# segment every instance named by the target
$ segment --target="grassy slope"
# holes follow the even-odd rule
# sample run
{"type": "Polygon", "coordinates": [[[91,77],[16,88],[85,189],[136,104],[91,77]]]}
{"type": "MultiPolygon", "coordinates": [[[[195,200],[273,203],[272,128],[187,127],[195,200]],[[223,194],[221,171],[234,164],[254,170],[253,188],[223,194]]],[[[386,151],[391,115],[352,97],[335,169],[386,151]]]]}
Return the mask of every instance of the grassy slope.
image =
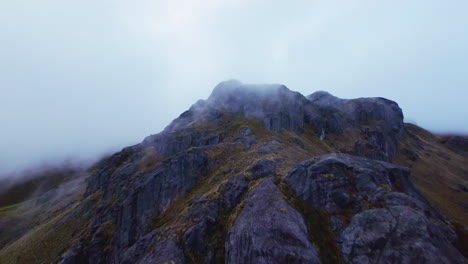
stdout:
{"type": "Polygon", "coordinates": [[[455,221],[465,226],[468,226],[468,192],[464,191],[468,186],[468,158],[454,152],[441,143],[440,138],[423,129],[416,126],[407,124],[407,134],[400,144],[399,152],[393,162],[411,168],[411,174],[412,180],[417,187],[432,204],[440,212],[451,221],[455,221]],[[412,150],[417,156],[416,160],[410,160],[407,150],[412,150]]]}
{"type": "Polygon", "coordinates": [[[61,251],[65,249],[74,236],[81,228],[83,224],[79,218],[64,219],[67,213],[74,209],[75,205],[69,208],[57,216],[35,227],[13,243],[0,250],[0,264],[33,263],[50,263],[57,259],[61,251]]]}
{"type": "Polygon", "coordinates": [[[0,251],[0,264],[15,263],[49,263],[58,257],[59,253],[68,245],[72,236],[79,230],[83,224],[79,217],[74,217],[68,218],[68,214],[76,211],[75,209],[81,199],[85,186],[84,182],[85,174],[81,178],[75,179],[71,182],[65,183],[56,189],[50,190],[42,196],[38,196],[32,199],[17,204],[9,205],[0,208],[0,226],[9,227],[1,230],[0,244],[5,245],[0,251]],[[48,199],[43,200],[45,194],[48,199]]]}

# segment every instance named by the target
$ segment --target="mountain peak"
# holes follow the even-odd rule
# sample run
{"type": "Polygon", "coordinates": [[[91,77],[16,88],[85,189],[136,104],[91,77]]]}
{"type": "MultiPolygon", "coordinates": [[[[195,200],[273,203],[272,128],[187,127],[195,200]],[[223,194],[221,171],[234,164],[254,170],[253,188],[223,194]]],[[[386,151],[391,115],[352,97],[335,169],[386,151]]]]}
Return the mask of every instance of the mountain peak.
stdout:
{"type": "Polygon", "coordinates": [[[276,94],[292,92],[288,88],[283,85],[279,84],[246,84],[234,79],[230,80],[224,81],[218,84],[213,90],[207,101],[213,104],[221,103],[225,103],[230,100],[249,100],[250,102],[251,97],[265,99],[276,94]]]}
{"type": "Polygon", "coordinates": [[[356,143],[356,152],[365,153],[370,157],[377,158],[383,160],[389,160],[396,152],[398,138],[402,136],[404,130],[403,115],[401,110],[395,102],[381,98],[341,99],[324,91],[318,91],[306,97],[298,92],[289,90],[286,86],[279,84],[244,84],[236,80],[228,80],[217,85],[208,99],[199,101],[168,126],[165,131],[175,131],[180,128],[204,122],[215,122],[226,113],[258,120],[262,122],[265,129],[277,132],[289,130],[299,133],[303,131],[305,126],[311,126],[315,134],[323,140],[327,135],[337,135],[341,136],[347,133],[360,134],[363,128],[367,129],[366,139],[356,143]]]}

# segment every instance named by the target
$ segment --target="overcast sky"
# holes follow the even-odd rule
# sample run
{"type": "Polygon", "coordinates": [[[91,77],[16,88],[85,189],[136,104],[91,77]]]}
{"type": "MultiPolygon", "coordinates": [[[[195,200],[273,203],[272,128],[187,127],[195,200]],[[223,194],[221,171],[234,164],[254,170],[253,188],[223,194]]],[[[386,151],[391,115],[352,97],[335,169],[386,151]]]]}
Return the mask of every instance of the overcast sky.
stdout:
{"type": "Polygon", "coordinates": [[[468,133],[468,1],[394,0],[331,1],[217,0],[165,0],[159,1],[131,0],[0,0],[0,171],[8,171],[43,162],[57,161],[66,158],[93,158],[139,142],[147,135],[157,133],[198,99],[206,99],[215,85],[221,81],[233,78],[250,83],[281,83],[306,95],[318,90],[324,90],[343,98],[381,96],[397,101],[403,110],[407,121],[414,122],[432,131],[468,133]]]}

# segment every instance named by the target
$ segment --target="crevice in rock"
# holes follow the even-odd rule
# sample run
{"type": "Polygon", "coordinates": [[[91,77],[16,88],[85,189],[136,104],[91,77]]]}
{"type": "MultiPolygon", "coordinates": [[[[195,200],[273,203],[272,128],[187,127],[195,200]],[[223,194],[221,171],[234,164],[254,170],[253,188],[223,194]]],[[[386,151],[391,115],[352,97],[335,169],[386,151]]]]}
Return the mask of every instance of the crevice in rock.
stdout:
{"type": "Polygon", "coordinates": [[[292,188],[285,182],[278,180],[277,179],[276,184],[282,194],[284,199],[289,205],[300,213],[304,218],[307,228],[309,239],[319,250],[319,255],[322,263],[329,263],[344,264],[346,263],[343,258],[336,242],[337,234],[333,232],[329,221],[330,214],[326,211],[312,208],[296,196],[296,194],[292,188]]]}

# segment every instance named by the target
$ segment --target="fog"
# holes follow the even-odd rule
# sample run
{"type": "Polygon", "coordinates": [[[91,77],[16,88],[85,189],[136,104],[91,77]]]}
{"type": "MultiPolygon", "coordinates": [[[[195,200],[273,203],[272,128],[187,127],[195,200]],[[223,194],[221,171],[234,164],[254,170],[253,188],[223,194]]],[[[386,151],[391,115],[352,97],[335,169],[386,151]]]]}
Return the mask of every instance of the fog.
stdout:
{"type": "Polygon", "coordinates": [[[340,1],[174,0],[149,1],[93,0],[70,1],[56,0],[16,1],[0,1],[0,172],[5,173],[44,163],[70,159],[89,160],[141,141],[145,136],[159,132],[175,118],[199,99],[206,99],[216,84],[224,80],[234,78],[247,83],[283,83],[289,88],[307,95],[317,90],[324,90],[343,98],[381,96],[397,101],[404,112],[406,120],[438,133],[468,133],[468,111],[466,105],[468,94],[468,1],[397,0],[393,1],[340,1]]]}

